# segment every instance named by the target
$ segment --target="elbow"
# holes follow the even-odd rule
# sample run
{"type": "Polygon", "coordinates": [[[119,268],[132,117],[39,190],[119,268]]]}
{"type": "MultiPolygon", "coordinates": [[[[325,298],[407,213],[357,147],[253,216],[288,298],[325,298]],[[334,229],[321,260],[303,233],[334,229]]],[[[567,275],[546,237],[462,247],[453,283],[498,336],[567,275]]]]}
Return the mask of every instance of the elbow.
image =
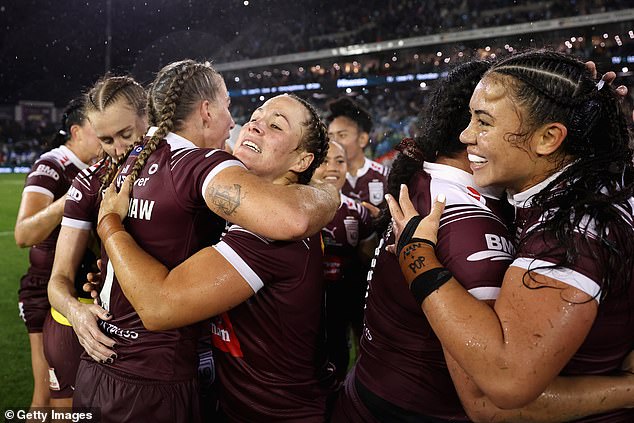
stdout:
{"type": "MultiPolygon", "coordinates": [[[[502,381],[498,380],[493,380],[490,386],[482,389],[490,401],[497,407],[504,410],[521,408],[527,405],[536,399],[542,391],[533,392],[537,390],[531,388],[530,383],[518,383],[517,380],[502,381]]],[[[488,413],[479,418],[492,418],[488,413]]]]}
{"type": "Polygon", "coordinates": [[[158,307],[154,306],[149,309],[145,308],[138,309],[136,310],[145,328],[150,331],[161,331],[175,328],[169,324],[169,319],[166,319],[164,315],[158,307]]]}
{"type": "Polygon", "coordinates": [[[30,240],[25,232],[17,228],[16,228],[14,232],[14,237],[16,244],[19,248],[23,248],[30,247],[35,244],[30,240]]]}

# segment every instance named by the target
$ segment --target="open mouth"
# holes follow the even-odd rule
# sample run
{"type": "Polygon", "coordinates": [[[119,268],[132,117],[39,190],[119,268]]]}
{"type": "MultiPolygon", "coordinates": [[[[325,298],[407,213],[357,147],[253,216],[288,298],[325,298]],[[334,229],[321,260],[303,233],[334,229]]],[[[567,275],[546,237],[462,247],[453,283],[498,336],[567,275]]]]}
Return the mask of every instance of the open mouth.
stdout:
{"type": "Polygon", "coordinates": [[[480,156],[479,156],[472,154],[468,154],[468,160],[472,163],[479,165],[488,163],[488,160],[480,156]]]}
{"type": "Polygon", "coordinates": [[[336,181],[340,178],[337,176],[329,175],[322,178],[326,181],[336,181]]]}
{"type": "Polygon", "coordinates": [[[244,146],[252,150],[257,153],[261,153],[261,151],[259,147],[254,143],[252,141],[246,140],[244,142],[243,140],[242,146],[244,146]]]}

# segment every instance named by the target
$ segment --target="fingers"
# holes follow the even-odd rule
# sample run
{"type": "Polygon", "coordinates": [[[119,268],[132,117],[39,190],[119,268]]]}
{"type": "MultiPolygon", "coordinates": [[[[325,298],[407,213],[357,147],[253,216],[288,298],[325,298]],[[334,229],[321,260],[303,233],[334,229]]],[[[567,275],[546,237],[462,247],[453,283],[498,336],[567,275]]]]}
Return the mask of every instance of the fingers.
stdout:
{"type": "Polygon", "coordinates": [[[401,209],[401,208],[392,195],[386,193],[385,197],[391,215],[394,221],[399,221],[403,220],[403,213],[401,209]]]}
{"type": "Polygon", "coordinates": [[[379,216],[380,212],[380,209],[377,207],[367,202],[363,201],[362,203],[361,201],[362,206],[366,208],[369,212],[371,216],[371,217],[375,218],[379,216]]]}
{"type": "Polygon", "coordinates": [[[402,184],[400,189],[399,196],[399,204],[403,213],[404,217],[409,220],[413,216],[418,215],[418,213],[414,207],[410,199],[408,187],[404,184],[402,184]]]}
{"type": "Polygon", "coordinates": [[[444,194],[442,194],[442,193],[437,196],[429,215],[427,216],[435,220],[440,221],[440,219],[445,207],[446,198],[444,194]]]}
{"type": "Polygon", "coordinates": [[[616,88],[616,90],[617,94],[622,97],[626,97],[628,93],[628,89],[626,86],[622,85],[621,85],[616,88]]]}
{"type": "Polygon", "coordinates": [[[91,357],[97,361],[104,363],[106,362],[111,363],[117,356],[113,348],[116,342],[103,334],[99,328],[97,322],[97,316],[103,320],[109,320],[112,316],[104,309],[96,305],[84,305],[80,317],[73,321],[73,327],[82,346],[91,357]]]}
{"type": "Polygon", "coordinates": [[[592,61],[588,61],[584,63],[590,72],[591,72],[593,79],[597,79],[597,73],[596,64],[592,61]]]}
{"type": "Polygon", "coordinates": [[[610,84],[616,79],[616,73],[612,71],[609,71],[602,75],[601,79],[607,83],[610,84]]]}
{"type": "Polygon", "coordinates": [[[129,197],[132,186],[131,179],[132,175],[128,175],[124,180],[120,191],[120,195],[122,195],[126,197],[129,197]]]}

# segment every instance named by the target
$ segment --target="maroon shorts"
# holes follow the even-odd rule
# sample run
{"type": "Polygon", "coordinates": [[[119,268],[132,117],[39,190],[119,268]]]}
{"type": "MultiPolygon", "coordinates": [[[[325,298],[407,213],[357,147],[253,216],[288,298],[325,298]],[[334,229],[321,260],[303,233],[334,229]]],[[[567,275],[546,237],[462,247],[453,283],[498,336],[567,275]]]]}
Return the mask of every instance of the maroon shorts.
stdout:
{"type": "Polygon", "coordinates": [[[80,361],[80,357],[83,350],[72,327],[57,322],[49,312],[44,323],[43,334],[44,353],[49,366],[49,382],[50,396],[53,398],[72,398],[77,371],[80,361]]]}
{"type": "Polygon", "coordinates": [[[330,421],[332,423],[342,423],[346,422],[357,423],[378,423],[378,421],[366,407],[359,396],[355,384],[354,366],[346,378],[337,398],[334,405],[330,421]]]}
{"type": "Polygon", "coordinates": [[[182,382],[167,383],[160,381],[144,379],[133,375],[127,375],[99,364],[93,361],[81,360],[77,374],[76,387],[73,398],[73,408],[94,407],[100,409],[101,423],[133,423],[142,422],[165,423],[200,423],[199,397],[197,378],[182,382]]]}
{"type": "Polygon", "coordinates": [[[49,276],[39,276],[27,274],[22,277],[20,284],[20,288],[18,292],[19,302],[19,310],[20,316],[25,323],[28,333],[41,333],[46,315],[49,314],[50,306],[47,293],[47,287],[49,276]]]}

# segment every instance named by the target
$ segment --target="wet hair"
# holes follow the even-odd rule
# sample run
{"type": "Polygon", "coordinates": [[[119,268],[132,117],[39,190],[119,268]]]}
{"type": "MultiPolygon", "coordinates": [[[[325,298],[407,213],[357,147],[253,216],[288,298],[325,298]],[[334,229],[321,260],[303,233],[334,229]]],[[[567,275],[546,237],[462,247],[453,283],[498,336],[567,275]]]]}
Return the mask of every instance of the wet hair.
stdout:
{"type": "Polygon", "coordinates": [[[301,123],[307,130],[299,144],[298,149],[314,154],[313,160],[306,170],[297,174],[299,184],[308,184],[317,168],[323,163],[327,154],[329,146],[329,139],[326,127],[315,108],[311,103],[293,94],[288,94],[288,96],[300,102],[307,110],[310,116],[307,121],[301,123]]]}
{"type": "Polygon", "coordinates": [[[59,147],[71,139],[71,126],[76,125],[83,126],[86,122],[86,116],[84,108],[85,97],[81,96],[70,101],[64,110],[61,121],[61,126],[60,128],[47,143],[46,148],[48,150],[59,147]]]}
{"type": "MultiPolygon", "coordinates": [[[[547,212],[547,218],[535,229],[554,238],[549,247],[535,256],[556,255],[559,267],[571,267],[578,259],[580,250],[589,251],[602,271],[602,288],[601,299],[626,292],[633,276],[632,261],[634,254],[634,235],[631,225],[634,188],[633,154],[626,119],[620,108],[618,95],[609,84],[597,83],[583,62],[572,56],[550,51],[536,50],[515,55],[495,63],[488,73],[507,88],[511,100],[520,110],[521,123],[519,133],[507,135],[509,142],[522,144],[544,124],[558,122],[566,126],[567,134],[555,159],[562,173],[531,199],[532,205],[547,212]],[[593,249],[591,241],[595,237],[602,247],[593,249]],[[593,223],[596,237],[588,231],[588,222],[593,223]],[[581,240],[570,235],[576,231],[584,235],[581,240]]],[[[520,246],[530,241],[526,236],[519,240],[520,246]]],[[[524,275],[525,285],[530,279],[531,275],[524,275]]]]}
{"type": "MultiPolygon", "coordinates": [[[[103,113],[112,105],[123,99],[137,114],[137,116],[145,116],[147,99],[145,90],[139,83],[129,76],[114,76],[106,75],[98,80],[92,88],[86,93],[84,101],[86,115],[93,112],[103,113]]],[[[109,169],[102,178],[102,186],[108,186],[112,180],[120,162],[125,159],[117,160],[106,155],[102,165],[109,169]]]]}
{"type": "Polygon", "coordinates": [[[148,97],[148,112],[150,124],[159,127],[145,144],[134,164],[130,173],[132,182],[136,180],[148,159],[168,133],[182,129],[185,121],[196,108],[199,102],[203,100],[215,101],[220,92],[223,82],[222,76],[208,62],[202,63],[187,59],[169,64],[159,71],[149,90],[148,97]]]}
{"type": "Polygon", "coordinates": [[[341,97],[329,103],[328,107],[330,114],[327,121],[330,123],[336,118],[342,116],[352,120],[362,132],[370,133],[373,125],[371,116],[367,110],[366,110],[353,100],[347,97],[341,97]]]}
{"type": "MultiPolygon", "coordinates": [[[[415,173],[422,168],[422,161],[435,162],[438,157],[452,157],[466,149],[466,145],[460,142],[459,137],[463,129],[467,127],[470,119],[469,104],[473,91],[483,75],[491,66],[491,62],[481,61],[472,61],[455,67],[439,84],[433,93],[427,107],[423,109],[419,115],[417,134],[411,142],[412,154],[407,151],[400,153],[394,161],[388,178],[387,190],[394,198],[398,198],[401,184],[407,184],[415,173]]],[[[390,221],[389,209],[385,203],[377,223],[377,229],[379,233],[386,229],[390,221]]]]}

